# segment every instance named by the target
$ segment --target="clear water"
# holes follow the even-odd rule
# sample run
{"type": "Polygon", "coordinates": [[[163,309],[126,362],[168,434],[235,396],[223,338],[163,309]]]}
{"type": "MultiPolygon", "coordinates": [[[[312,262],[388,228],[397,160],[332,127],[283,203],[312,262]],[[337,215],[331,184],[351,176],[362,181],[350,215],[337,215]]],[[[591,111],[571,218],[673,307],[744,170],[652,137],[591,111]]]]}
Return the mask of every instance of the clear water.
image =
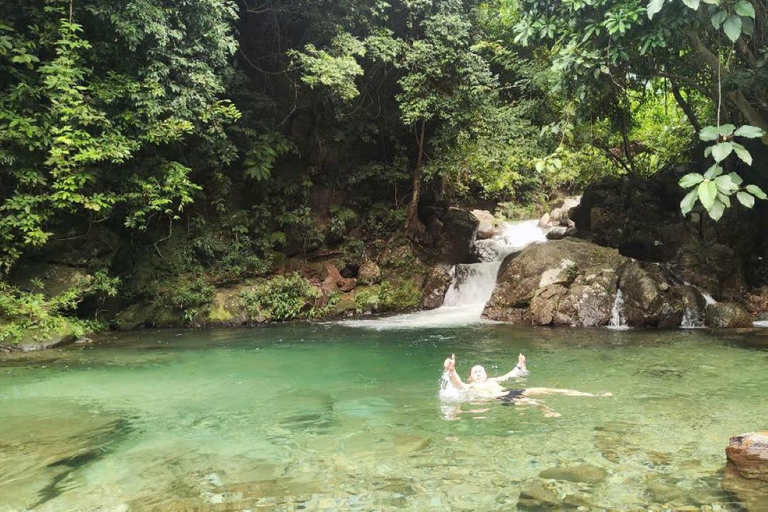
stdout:
{"type": "Polygon", "coordinates": [[[728,436],[765,427],[768,331],[759,329],[744,332],[538,329],[483,323],[469,328],[380,331],[329,325],[293,325],[244,330],[152,331],[116,337],[103,344],[44,353],[6,356],[0,360],[0,510],[515,510],[521,490],[540,483],[553,488],[560,498],[578,496],[588,509],[631,510],[688,506],[737,511],[735,501],[719,489],[728,436]],[[511,370],[520,351],[526,354],[531,375],[524,385],[613,392],[613,398],[550,396],[541,400],[562,415],[546,418],[537,408],[496,404],[446,404],[437,399],[444,358],[454,352],[462,376],[474,362],[486,365],[492,375],[511,370]],[[601,475],[587,482],[543,479],[538,475],[549,468],[585,464],[601,475]]]}

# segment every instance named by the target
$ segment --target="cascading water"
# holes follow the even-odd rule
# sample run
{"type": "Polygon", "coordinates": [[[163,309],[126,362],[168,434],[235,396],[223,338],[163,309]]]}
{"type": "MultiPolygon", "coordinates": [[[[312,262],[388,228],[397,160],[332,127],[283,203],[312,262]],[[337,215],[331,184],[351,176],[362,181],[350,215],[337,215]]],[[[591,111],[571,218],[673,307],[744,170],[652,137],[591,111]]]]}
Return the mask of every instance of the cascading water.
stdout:
{"type": "Polygon", "coordinates": [[[626,320],[623,315],[624,303],[623,292],[618,288],[611,314],[611,319],[608,325],[608,328],[614,330],[625,330],[629,328],[626,324],[626,320]]]}
{"type": "Polygon", "coordinates": [[[474,247],[482,262],[456,265],[453,270],[453,280],[445,295],[443,306],[433,310],[369,320],[353,320],[341,322],[341,325],[379,329],[401,329],[431,327],[460,326],[483,321],[482,312],[495,287],[498,271],[504,258],[511,253],[521,249],[532,243],[546,242],[545,232],[539,227],[537,219],[503,224],[498,234],[487,240],[477,240],[474,247]]]}

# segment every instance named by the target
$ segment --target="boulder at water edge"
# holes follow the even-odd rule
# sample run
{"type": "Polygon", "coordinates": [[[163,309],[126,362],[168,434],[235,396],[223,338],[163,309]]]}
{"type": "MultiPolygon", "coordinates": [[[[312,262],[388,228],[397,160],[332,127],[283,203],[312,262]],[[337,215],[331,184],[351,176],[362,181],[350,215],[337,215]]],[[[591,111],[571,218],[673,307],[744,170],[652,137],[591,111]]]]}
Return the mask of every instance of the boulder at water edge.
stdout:
{"type": "Polygon", "coordinates": [[[742,506],[752,512],[768,510],[768,457],[768,431],[749,433],[731,438],[726,450],[727,461],[723,483],[724,490],[735,495],[741,501],[742,506]]]}
{"type": "MultiPolygon", "coordinates": [[[[687,297],[690,291],[687,287],[673,284],[660,266],[645,264],[619,254],[617,250],[603,247],[583,240],[568,238],[531,246],[506,258],[499,271],[497,285],[483,314],[488,318],[516,323],[542,325],[596,326],[607,325],[611,319],[618,290],[622,290],[625,304],[623,315],[628,325],[674,327],[681,324],[686,307],[694,308],[700,303],[687,297]]],[[[696,310],[690,316],[701,317],[703,312],[696,310]]]]}
{"type": "Polygon", "coordinates": [[[445,295],[452,281],[451,265],[443,264],[437,264],[429,270],[422,289],[422,297],[420,307],[424,309],[434,309],[442,306],[445,295]]]}
{"type": "Polygon", "coordinates": [[[477,230],[476,237],[481,240],[489,239],[499,233],[499,223],[489,211],[485,210],[472,210],[471,214],[476,217],[479,223],[477,230]]]}
{"type": "Polygon", "coordinates": [[[752,317],[744,307],[735,303],[720,302],[708,305],[706,309],[706,313],[705,322],[708,327],[723,328],[752,327],[753,322],[752,317]]]}

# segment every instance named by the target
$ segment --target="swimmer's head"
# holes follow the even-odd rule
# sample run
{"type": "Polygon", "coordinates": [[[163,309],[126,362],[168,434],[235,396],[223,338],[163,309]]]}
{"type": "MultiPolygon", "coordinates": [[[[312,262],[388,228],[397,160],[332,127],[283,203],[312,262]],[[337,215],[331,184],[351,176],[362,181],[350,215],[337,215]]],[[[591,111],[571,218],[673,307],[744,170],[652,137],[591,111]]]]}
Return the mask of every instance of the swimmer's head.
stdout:
{"type": "Polygon", "coordinates": [[[471,368],[468,380],[471,383],[480,383],[485,382],[488,378],[486,371],[482,365],[476,365],[471,368]]]}

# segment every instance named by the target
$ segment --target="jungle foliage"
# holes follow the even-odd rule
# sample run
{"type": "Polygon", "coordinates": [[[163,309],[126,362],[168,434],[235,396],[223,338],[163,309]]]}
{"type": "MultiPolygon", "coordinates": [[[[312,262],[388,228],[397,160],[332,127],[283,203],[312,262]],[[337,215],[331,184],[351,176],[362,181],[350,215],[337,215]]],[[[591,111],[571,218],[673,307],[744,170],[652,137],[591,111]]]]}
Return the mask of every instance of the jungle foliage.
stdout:
{"type": "MultiPolygon", "coordinates": [[[[120,275],[127,299],[162,303],[192,315],[204,304],[212,286],[264,275],[287,257],[329,250],[352,262],[402,230],[419,245],[431,242],[422,218],[425,205],[499,203],[512,216],[608,176],[648,176],[681,163],[695,167],[679,184],[690,191],[680,205],[685,214],[700,206],[717,221],[734,199],[747,208],[766,197],[760,186],[766,159],[768,75],[767,6],[765,0],[232,0],[117,0],[9,0],[0,4],[0,267],[9,277],[20,260],[57,252],[81,264],[120,275]],[[173,298],[179,278],[197,286],[173,298]]],[[[270,316],[292,319],[306,313],[299,302],[270,316]]],[[[379,291],[369,302],[388,303],[387,294],[379,291]]]]}

